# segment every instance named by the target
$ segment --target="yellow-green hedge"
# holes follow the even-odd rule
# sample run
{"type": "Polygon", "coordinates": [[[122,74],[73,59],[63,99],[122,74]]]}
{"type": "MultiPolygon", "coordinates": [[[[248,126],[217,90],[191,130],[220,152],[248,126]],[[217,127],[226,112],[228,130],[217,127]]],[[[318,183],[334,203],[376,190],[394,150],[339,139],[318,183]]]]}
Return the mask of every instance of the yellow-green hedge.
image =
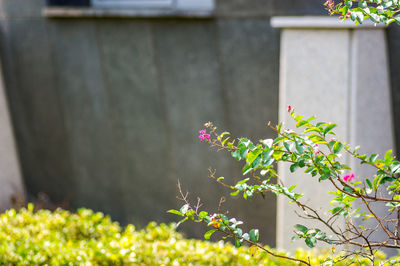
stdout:
{"type": "MultiPolygon", "coordinates": [[[[28,209],[21,209],[20,211],[10,210],[0,215],[0,265],[133,265],[271,265],[296,265],[296,264],[274,258],[258,251],[254,256],[250,255],[248,247],[235,248],[232,244],[220,242],[216,243],[199,240],[185,239],[181,234],[176,232],[173,225],[150,223],[145,230],[135,230],[134,226],[130,225],[123,229],[116,222],[112,222],[108,216],[85,209],[81,209],[75,214],[60,209],[54,212],[46,210],[33,211],[33,206],[29,204],[28,209]]],[[[296,254],[298,258],[306,259],[310,256],[312,264],[318,264],[332,254],[326,252],[318,255],[313,253],[299,250],[296,254]]],[[[349,265],[345,261],[342,265],[349,265]]]]}

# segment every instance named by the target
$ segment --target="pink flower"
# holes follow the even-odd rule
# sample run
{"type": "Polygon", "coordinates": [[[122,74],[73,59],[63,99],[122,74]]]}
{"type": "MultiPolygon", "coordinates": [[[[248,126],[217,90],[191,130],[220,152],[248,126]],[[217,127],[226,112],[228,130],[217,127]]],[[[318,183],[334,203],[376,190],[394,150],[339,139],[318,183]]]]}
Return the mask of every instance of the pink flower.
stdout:
{"type": "Polygon", "coordinates": [[[313,146],[313,150],[315,154],[316,157],[320,152],[318,144],[314,144],[313,146]]]}
{"type": "Polygon", "coordinates": [[[354,177],[354,173],[348,173],[350,174],[346,174],[343,178],[343,179],[345,182],[349,182],[353,180],[355,176],[354,177]]]}
{"type": "Polygon", "coordinates": [[[333,9],[335,4],[333,0],[329,0],[325,2],[324,5],[328,7],[329,8],[333,9]]]}
{"type": "Polygon", "coordinates": [[[211,136],[209,135],[211,134],[207,134],[205,129],[201,130],[199,132],[200,135],[197,137],[201,140],[199,141],[203,141],[205,139],[209,140],[211,136]]]}
{"type": "Polygon", "coordinates": [[[291,112],[292,108],[289,104],[287,107],[287,111],[290,112],[291,112]]]}

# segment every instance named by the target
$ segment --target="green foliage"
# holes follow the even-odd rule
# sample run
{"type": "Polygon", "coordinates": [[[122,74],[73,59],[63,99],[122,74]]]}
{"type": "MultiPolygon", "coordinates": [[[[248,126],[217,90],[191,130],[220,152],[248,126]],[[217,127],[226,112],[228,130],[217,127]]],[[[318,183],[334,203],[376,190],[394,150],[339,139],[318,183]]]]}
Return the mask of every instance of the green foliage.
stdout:
{"type": "Polygon", "coordinates": [[[400,0],[355,0],[357,1],[342,0],[337,4],[332,0],[325,1],[325,5],[330,14],[339,14],[341,20],[351,19],[356,25],[361,24],[365,20],[369,20],[375,23],[384,23],[388,25],[394,22],[400,25],[400,18],[399,14],[400,8],[400,0]]]}
{"type": "MultiPolygon", "coordinates": [[[[299,215],[310,220],[318,220],[320,228],[309,228],[303,225],[296,224],[292,240],[302,239],[308,247],[312,248],[321,243],[340,246],[348,245],[361,250],[363,255],[373,263],[377,260],[375,251],[382,247],[400,248],[400,237],[397,230],[400,219],[387,219],[388,216],[378,217],[376,210],[387,210],[387,214],[396,213],[400,218],[400,163],[392,154],[392,150],[387,151],[381,160],[377,154],[357,154],[358,147],[352,149],[348,143],[336,139],[334,130],[338,125],[321,121],[313,122],[317,117],[305,118],[294,111],[292,107],[288,105],[288,113],[296,124],[296,131],[284,128],[282,123],[275,126],[268,125],[277,133],[276,139],[266,139],[254,142],[246,138],[239,138],[229,143],[226,136],[230,133],[217,134],[217,129],[210,121],[202,131],[210,130],[210,137],[206,142],[210,145],[229,152],[235,160],[243,162],[242,178],[232,185],[222,177],[217,178],[214,171],[210,171],[210,176],[223,186],[232,190],[230,194],[234,196],[241,195],[245,200],[259,195],[263,196],[269,192],[282,196],[298,207],[299,215]],[[290,187],[285,186],[277,171],[277,161],[282,166],[286,163],[291,173],[304,172],[311,175],[310,182],[319,182],[325,185],[328,193],[332,195],[330,210],[315,209],[303,198],[303,194],[294,185],[290,187]],[[364,165],[374,170],[375,174],[369,178],[355,175],[344,159],[345,154],[364,165]],[[377,241],[369,237],[377,230],[381,230],[387,240],[377,241]],[[362,225],[361,220],[371,219],[372,226],[367,228],[362,225]],[[344,229],[344,224],[337,221],[346,221],[344,229]]],[[[191,205],[179,186],[182,200],[185,204],[179,211],[173,210],[169,212],[183,216],[182,222],[189,220],[204,223],[213,228],[204,235],[207,240],[217,231],[224,234],[224,238],[231,238],[237,247],[247,244],[273,255],[272,251],[264,248],[259,242],[257,228],[245,233],[239,226],[244,223],[221,213],[209,214],[203,211],[198,215],[199,204],[195,207],[191,205]]],[[[285,257],[289,260],[309,265],[308,260],[285,257]]],[[[352,256],[347,257],[357,258],[355,253],[348,249],[352,256]]],[[[310,199],[314,195],[307,195],[310,199]]]]}
{"type": "MultiPolygon", "coordinates": [[[[136,230],[132,224],[123,229],[108,217],[87,209],[81,209],[75,214],[59,209],[54,212],[46,210],[33,211],[33,206],[29,205],[28,209],[21,209],[20,211],[10,210],[0,216],[0,265],[133,265],[272,265],[298,265],[279,258],[275,258],[263,252],[256,252],[245,246],[236,249],[232,244],[220,242],[215,243],[198,240],[185,239],[182,234],[175,231],[175,226],[162,224],[150,223],[144,230],[136,230]]],[[[310,259],[314,265],[330,259],[331,252],[327,251],[322,252],[297,250],[296,257],[310,259]]],[[[258,232],[250,231],[250,238],[258,241],[258,232]]],[[[287,254],[282,251],[275,251],[279,254],[287,254]]],[[[339,265],[347,265],[345,260],[339,265]]]]}

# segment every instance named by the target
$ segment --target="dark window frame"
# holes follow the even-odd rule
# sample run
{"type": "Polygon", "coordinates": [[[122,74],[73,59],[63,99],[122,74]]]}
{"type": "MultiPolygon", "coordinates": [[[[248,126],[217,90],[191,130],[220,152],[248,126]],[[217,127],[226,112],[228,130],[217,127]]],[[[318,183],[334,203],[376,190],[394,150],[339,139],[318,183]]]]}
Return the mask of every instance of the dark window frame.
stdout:
{"type": "Polygon", "coordinates": [[[90,7],[91,5],[91,1],[89,0],[47,0],[47,6],[54,7],[52,6],[73,7],[90,7]]]}

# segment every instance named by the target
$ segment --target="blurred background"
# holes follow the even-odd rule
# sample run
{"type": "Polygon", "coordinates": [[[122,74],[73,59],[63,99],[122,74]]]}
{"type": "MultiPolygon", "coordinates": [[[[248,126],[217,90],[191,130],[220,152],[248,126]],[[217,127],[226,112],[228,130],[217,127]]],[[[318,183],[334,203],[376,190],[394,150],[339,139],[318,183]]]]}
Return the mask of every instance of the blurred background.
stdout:
{"type": "MultiPolygon", "coordinates": [[[[208,177],[208,168],[217,169],[217,176],[224,176],[227,182],[234,183],[240,176],[241,165],[224,152],[209,147],[198,140],[198,132],[206,121],[212,121],[223,131],[228,130],[236,137],[247,136],[255,140],[275,136],[267,126],[268,121],[278,123],[279,61],[279,30],[271,27],[270,20],[273,15],[327,15],[321,0],[219,0],[211,1],[127,0],[123,1],[109,0],[0,0],[0,52],[5,89],[12,122],[25,192],[28,200],[44,193],[51,202],[63,204],[69,208],[87,207],[104,212],[122,224],[133,223],[140,228],[150,221],[165,222],[177,221],[177,217],[165,211],[182,206],[176,198],[178,178],[193,201],[200,197],[206,209],[216,211],[221,197],[227,198],[220,210],[230,210],[230,215],[247,221],[248,227],[260,229],[263,243],[275,246],[276,200],[272,195],[247,201],[232,198],[227,190],[208,177]]],[[[400,28],[393,26],[386,31],[390,57],[393,112],[397,133],[399,128],[400,103],[400,49],[400,28]]],[[[201,237],[205,231],[199,226],[185,226],[184,230],[189,237],[201,237]]],[[[397,144],[400,136],[396,134],[397,144]]]]}

